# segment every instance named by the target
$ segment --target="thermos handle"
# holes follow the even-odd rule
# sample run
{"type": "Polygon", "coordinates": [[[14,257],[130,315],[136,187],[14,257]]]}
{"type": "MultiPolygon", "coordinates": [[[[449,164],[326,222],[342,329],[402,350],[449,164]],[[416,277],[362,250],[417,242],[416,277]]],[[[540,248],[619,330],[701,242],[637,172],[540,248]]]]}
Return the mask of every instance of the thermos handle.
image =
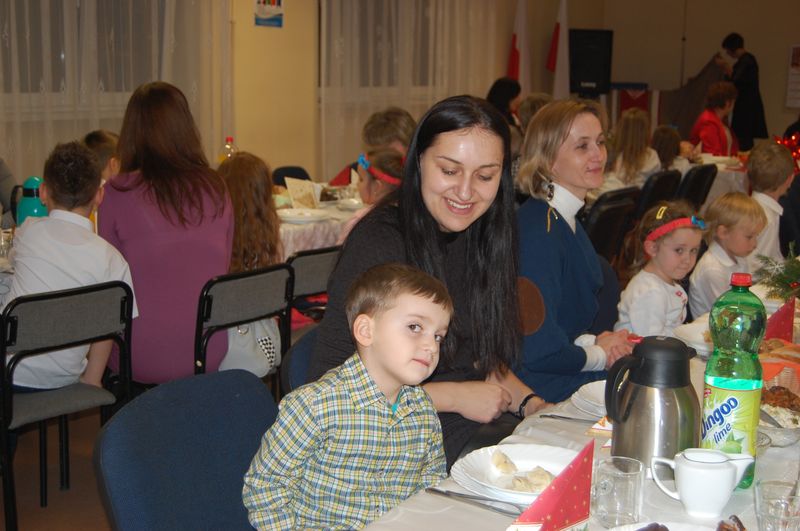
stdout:
{"type": "Polygon", "coordinates": [[[619,395],[618,390],[624,377],[630,369],[638,367],[642,360],[632,355],[627,355],[617,360],[610,369],[607,376],[605,391],[605,401],[608,418],[613,422],[623,423],[619,410],[619,395]]]}
{"type": "Polygon", "coordinates": [[[653,478],[659,488],[666,494],[676,500],[680,500],[679,494],[665,486],[664,484],[655,472],[656,464],[664,464],[675,470],[675,460],[654,456],[651,460],[650,466],[652,471],[653,478]]]}

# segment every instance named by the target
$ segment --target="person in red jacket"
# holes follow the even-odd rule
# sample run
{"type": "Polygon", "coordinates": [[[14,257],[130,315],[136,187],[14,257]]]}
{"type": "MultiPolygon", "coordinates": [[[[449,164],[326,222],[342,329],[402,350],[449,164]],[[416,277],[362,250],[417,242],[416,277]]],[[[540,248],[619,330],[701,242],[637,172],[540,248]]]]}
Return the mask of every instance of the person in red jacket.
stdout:
{"type": "Polygon", "coordinates": [[[733,83],[725,81],[720,81],[712,84],[709,88],[706,98],[706,109],[700,114],[691,131],[690,138],[691,143],[695,145],[702,141],[701,152],[719,156],[736,156],[738,152],[738,142],[735,136],[726,123],[728,117],[732,109],[737,96],[737,90],[733,83]]]}

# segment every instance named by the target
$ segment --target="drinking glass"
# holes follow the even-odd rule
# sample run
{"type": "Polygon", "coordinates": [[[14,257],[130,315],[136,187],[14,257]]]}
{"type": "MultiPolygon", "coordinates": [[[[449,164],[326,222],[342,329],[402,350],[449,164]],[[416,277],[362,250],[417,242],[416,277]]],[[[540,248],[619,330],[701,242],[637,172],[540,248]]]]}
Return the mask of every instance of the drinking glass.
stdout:
{"type": "Polygon", "coordinates": [[[643,500],[643,493],[645,474],[644,464],[636,459],[625,457],[610,457],[597,462],[593,475],[591,515],[602,525],[607,528],[636,523],[640,519],[643,500]]]}
{"type": "Polygon", "coordinates": [[[756,515],[760,531],[795,531],[800,530],[800,496],[795,495],[796,486],[793,482],[766,480],[758,480],[755,487],[755,503],[756,515]]]}

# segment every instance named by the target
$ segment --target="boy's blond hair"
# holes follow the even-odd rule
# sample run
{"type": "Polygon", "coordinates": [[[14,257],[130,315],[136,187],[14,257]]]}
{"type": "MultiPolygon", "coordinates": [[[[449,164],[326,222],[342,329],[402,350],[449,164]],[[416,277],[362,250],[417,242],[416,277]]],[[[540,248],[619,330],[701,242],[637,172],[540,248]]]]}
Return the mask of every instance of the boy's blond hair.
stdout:
{"type": "Polygon", "coordinates": [[[373,113],[364,125],[362,131],[362,141],[367,149],[372,149],[388,146],[396,141],[404,146],[408,147],[416,127],[416,123],[412,116],[404,109],[397,107],[389,107],[383,110],[373,113]]]}
{"type": "Polygon", "coordinates": [[[705,218],[708,230],[705,236],[709,243],[716,238],[716,231],[718,227],[723,226],[727,228],[732,228],[741,223],[745,223],[764,228],[767,223],[767,217],[761,205],[754,199],[746,194],[739,192],[731,192],[718,197],[707,207],[705,218]]]}
{"type": "Polygon", "coordinates": [[[363,314],[373,317],[389,309],[400,295],[407,294],[414,295],[429,299],[444,309],[452,316],[453,310],[453,304],[446,287],[442,282],[416,268],[407,265],[396,263],[390,263],[372,267],[360,275],[350,287],[345,303],[345,310],[351,331],[357,316],[363,314]]]}
{"type": "Polygon", "coordinates": [[[750,153],[747,165],[749,179],[754,191],[767,192],[776,190],[796,171],[790,150],[786,146],[773,142],[763,142],[755,146],[750,153]]]}

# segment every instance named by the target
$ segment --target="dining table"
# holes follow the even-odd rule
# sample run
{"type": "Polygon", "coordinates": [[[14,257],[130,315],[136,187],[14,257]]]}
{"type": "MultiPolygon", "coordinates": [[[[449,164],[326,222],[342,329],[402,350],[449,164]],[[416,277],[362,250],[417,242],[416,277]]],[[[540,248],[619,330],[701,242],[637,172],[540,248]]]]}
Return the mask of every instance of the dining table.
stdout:
{"type": "Polygon", "coordinates": [[[315,211],[325,215],[325,219],[313,220],[281,221],[279,232],[285,256],[287,258],[300,251],[323,248],[336,245],[340,235],[345,225],[355,214],[354,209],[342,209],[334,202],[321,204],[315,211]]]}
{"type": "MultiPolygon", "coordinates": [[[[515,518],[457,500],[420,491],[367,526],[369,530],[390,530],[427,529],[471,531],[503,530],[512,524],[515,518]]],[[[540,444],[580,451],[591,438],[595,439],[595,461],[610,456],[610,434],[591,430],[591,418],[568,399],[525,418],[510,436],[501,441],[500,445],[515,444],[540,444]],[[569,419],[546,417],[541,415],[558,415],[569,419]]],[[[735,490],[720,518],[705,520],[690,517],[684,510],[680,502],[669,497],[660,490],[652,479],[645,479],[641,524],[653,522],[688,524],[700,528],[716,528],[717,521],[736,514],[748,529],[757,529],[754,507],[754,487],[735,490]]],[[[786,447],[769,447],[756,460],[755,479],[776,479],[794,482],[800,473],[800,445],[796,442],[786,447]]],[[[702,396],[705,361],[694,357],[690,363],[691,380],[696,391],[702,396]]],[[[470,493],[449,476],[438,485],[440,489],[470,493]]],[[[597,521],[591,517],[588,522],[588,530],[606,529],[597,521]]],[[[673,480],[665,480],[667,486],[674,487],[673,480]]]]}
{"type": "Polygon", "coordinates": [[[749,195],[749,181],[747,175],[746,168],[739,163],[735,164],[727,163],[717,163],[718,172],[710,189],[705,201],[700,210],[700,214],[704,214],[708,206],[717,198],[729,192],[741,192],[749,195]]]}

